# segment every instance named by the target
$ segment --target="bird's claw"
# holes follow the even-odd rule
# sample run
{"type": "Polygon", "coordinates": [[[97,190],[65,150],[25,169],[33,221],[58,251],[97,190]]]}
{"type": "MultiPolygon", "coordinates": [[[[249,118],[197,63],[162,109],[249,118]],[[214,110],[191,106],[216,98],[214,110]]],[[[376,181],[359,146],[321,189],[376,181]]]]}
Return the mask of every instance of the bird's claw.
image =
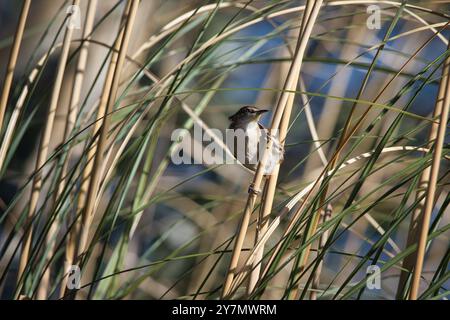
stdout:
{"type": "Polygon", "coordinates": [[[272,141],[273,145],[273,148],[275,148],[278,150],[279,160],[278,162],[280,163],[284,160],[284,156],[285,150],[283,143],[282,145],[279,140],[268,133],[267,136],[267,142],[268,142],[272,141]]]}
{"type": "Polygon", "coordinates": [[[255,189],[255,187],[253,183],[249,186],[248,191],[248,193],[258,196],[261,192],[260,190],[255,189]]]}

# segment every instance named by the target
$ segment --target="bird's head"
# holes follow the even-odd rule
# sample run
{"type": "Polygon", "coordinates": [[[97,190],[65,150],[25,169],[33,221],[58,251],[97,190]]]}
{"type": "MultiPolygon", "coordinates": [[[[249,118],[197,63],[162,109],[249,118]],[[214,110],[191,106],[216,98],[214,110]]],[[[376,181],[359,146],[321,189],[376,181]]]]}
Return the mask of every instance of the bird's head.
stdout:
{"type": "Polygon", "coordinates": [[[236,123],[237,122],[246,123],[254,121],[258,121],[262,114],[270,110],[263,109],[259,109],[255,107],[251,106],[245,106],[241,108],[236,112],[236,113],[229,117],[229,120],[236,123]]]}

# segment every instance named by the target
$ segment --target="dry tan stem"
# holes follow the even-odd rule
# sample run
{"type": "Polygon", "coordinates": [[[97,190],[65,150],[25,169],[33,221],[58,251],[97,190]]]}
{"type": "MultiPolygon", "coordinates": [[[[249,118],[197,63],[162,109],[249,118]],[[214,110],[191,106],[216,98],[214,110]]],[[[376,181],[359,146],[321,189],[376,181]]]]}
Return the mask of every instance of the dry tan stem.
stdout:
{"type": "MultiPolygon", "coordinates": [[[[396,299],[402,299],[406,283],[414,267],[417,256],[417,250],[403,260],[402,269],[398,285],[396,299]]],[[[411,217],[409,228],[407,241],[405,246],[406,248],[418,242],[418,226],[422,217],[421,214],[425,204],[425,198],[423,198],[420,202],[418,206],[414,211],[411,217]]],[[[433,119],[437,119],[442,111],[446,88],[446,83],[448,78],[450,58],[447,58],[447,62],[444,64],[437,98],[433,114],[433,119]]],[[[422,172],[418,187],[419,189],[416,195],[416,200],[424,197],[430,180],[431,171],[431,167],[428,167],[422,172]]],[[[439,122],[432,122],[428,139],[429,143],[427,147],[431,147],[433,141],[437,138],[439,122]]]]}
{"type": "Polygon", "coordinates": [[[77,213],[82,212],[82,222],[76,236],[72,241],[77,242],[75,252],[75,256],[79,256],[84,250],[87,240],[91,218],[87,210],[84,209],[90,187],[94,164],[93,160],[98,152],[98,139],[95,139],[95,136],[101,129],[107,113],[107,108],[108,98],[110,94],[114,75],[116,68],[120,48],[124,33],[123,23],[129,14],[131,1],[128,1],[121,20],[119,32],[114,44],[101,96],[99,103],[95,124],[92,130],[94,140],[88,151],[86,159],[87,162],[82,175],[82,183],[77,202],[77,213]]]}
{"type": "MultiPolygon", "coordinates": [[[[298,77],[307,43],[319,11],[322,1],[315,1],[315,6],[305,28],[305,32],[299,34],[293,62],[290,69],[285,83],[283,92],[277,105],[271,127],[272,131],[279,128],[283,116],[286,117],[285,110],[291,96],[296,96],[290,90],[295,90],[297,85],[298,77]]],[[[251,192],[248,197],[242,220],[237,234],[227,275],[223,288],[222,297],[227,297],[229,293],[233,281],[242,247],[248,227],[250,217],[256,202],[257,194],[251,192]]],[[[267,150],[271,150],[274,141],[269,140],[267,147],[260,162],[259,162],[252,184],[253,190],[259,190],[263,177],[264,166],[268,156],[267,150]]]]}
{"type": "MultiPolygon", "coordinates": [[[[275,195],[277,182],[280,168],[280,163],[274,169],[272,173],[265,182],[265,193],[262,199],[263,203],[261,207],[256,233],[255,245],[261,239],[261,235],[266,232],[269,222],[269,216],[271,212],[275,195]]],[[[256,284],[259,279],[261,267],[261,261],[263,257],[264,246],[260,246],[262,247],[257,251],[255,260],[249,280],[249,283],[247,289],[247,294],[251,294],[253,291],[256,284]]],[[[281,121],[279,137],[281,144],[284,145],[288,129],[290,116],[295,96],[296,95],[290,95],[286,107],[282,121],[281,121]]],[[[301,24],[299,31],[299,38],[302,37],[308,20],[312,11],[314,3],[313,1],[307,1],[301,24]]],[[[295,73],[300,75],[300,70],[296,70],[295,73]]],[[[296,90],[295,86],[292,90],[296,90]]]]}
{"type": "Polygon", "coordinates": [[[94,159],[91,178],[89,182],[88,193],[86,197],[86,202],[83,214],[82,232],[77,250],[77,256],[80,257],[84,252],[87,242],[88,234],[94,211],[101,175],[101,169],[103,158],[107,143],[107,136],[109,128],[109,116],[112,110],[116,100],[120,77],[124,63],[137,11],[139,4],[139,0],[129,0],[127,3],[127,15],[125,28],[119,34],[117,43],[120,45],[118,54],[112,56],[110,65],[115,65],[114,69],[105,111],[99,135],[97,148],[94,159]]]}
{"type": "Polygon", "coordinates": [[[57,47],[61,46],[61,44],[50,49],[49,52],[42,56],[32,71],[27,79],[27,83],[24,87],[17,101],[13,111],[7,125],[7,128],[3,138],[0,150],[0,168],[3,167],[7,152],[11,142],[16,125],[25,102],[27,96],[30,90],[31,84],[36,80],[39,73],[39,69],[43,66],[48,56],[52,54],[57,47]]]}
{"type": "MultiPolygon", "coordinates": [[[[20,281],[24,270],[28,262],[31,245],[32,235],[32,229],[31,223],[32,219],[35,214],[42,185],[42,168],[46,161],[54,122],[58,104],[59,96],[69,52],[71,39],[73,32],[73,28],[66,28],[63,44],[58,64],[55,82],[53,87],[50,104],[44,130],[40,142],[36,161],[35,170],[36,173],[33,179],[28,216],[28,222],[29,228],[25,235],[22,248],[17,279],[20,281]]],[[[79,0],[74,0],[73,5],[79,5],[79,0]]]]}
{"type": "MultiPolygon", "coordinates": [[[[3,122],[8,100],[13,79],[14,72],[18,57],[20,45],[22,40],[26,22],[30,6],[31,0],[25,0],[23,4],[18,24],[16,30],[12,47],[10,54],[5,77],[1,96],[0,101],[0,135],[3,128],[3,122]]],[[[0,167],[1,170],[1,164],[0,167]]]]}
{"type": "MultiPolygon", "coordinates": [[[[90,181],[93,168],[93,160],[97,152],[97,140],[95,136],[100,130],[106,111],[106,107],[113,77],[117,62],[117,58],[120,47],[121,40],[123,36],[123,23],[129,13],[130,3],[128,1],[121,18],[119,33],[113,45],[110,59],[101,96],[98,105],[96,120],[92,129],[94,140],[87,152],[86,163],[82,173],[82,182],[78,196],[76,209],[77,215],[81,212],[81,221],[77,220],[75,223],[74,228],[69,234],[66,248],[64,269],[66,273],[69,266],[73,264],[79,253],[83,251],[86,244],[91,221],[91,217],[87,216],[86,212],[84,208],[89,190],[90,181]]],[[[67,274],[64,275],[60,288],[60,298],[68,294],[68,289],[66,288],[67,278],[67,274]]]]}
{"type": "MultiPolygon", "coordinates": [[[[67,141],[74,127],[80,104],[81,91],[87,63],[88,51],[90,41],[84,41],[82,44],[74,77],[74,81],[64,130],[63,141],[67,141]]],[[[91,0],[88,4],[85,23],[83,31],[83,39],[88,39],[92,31],[96,12],[97,0],[91,0]]],[[[53,198],[53,210],[50,212],[56,212],[57,201],[63,190],[65,185],[64,180],[67,171],[68,161],[71,153],[69,149],[59,175],[59,184],[53,198]]],[[[46,241],[49,245],[47,257],[51,257],[53,255],[55,243],[55,236],[59,228],[60,219],[55,218],[46,237],[46,241]]],[[[50,265],[45,271],[37,291],[37,299],[46,299],[50,283],[50,265]]],[[[73,254],[73,249],[68,245],[71,244],[69,233],[69,239],[67,243],[66,256],[63,270],[68,270],[73,254]]],[[[64,279],[61,288],[65,288],[65,277],[64,279]]]]}
{"type": "MultiPolygon", "coordinates": [[[[396,299],[402,299],[405,286],[416,261],[417,251],[416,251],[404,259],[402,266],[403,270],[401,272],[397,292],[396,299]]],[[[405,246],[406,248],[418,242],[418,230],[417,230],[421,217],[422,219],[421,213],[425,203],[425,198],[423,198],[416,209],[414,211],[411,217],[407,241],[405,246]]],[[[444,98],[449,70],[448,65],[449,58],[447,58],[447,63],[444,65],[436,103],[433,113],[433,119],[436,119],[441,114],[444,98]]],[[[416,199],[422,198],[425,194],[430,180],[431,171],[431,167],[427,167],[422,173],[418,187],[419,189],[416,195],[416,199]]],[[[432,142],[436,140],[438,131],[438,122],[432,122],[428,139],[430,148],[432,142]]]]}
{"type": "Polygon", "coordinates": [[[410,300],[416,300],[418,296],[420,284],[420,280],[423,266],[431,215],[433,209],[442,153],[445,140],[446,131],[450,105],[450,81],[449,72],[450,58],[447,58],[444,65],[443,72],[447,72],[442,77],[441,83],[444,83],[443,95],[442,100],[438,99],[435,109],[440,109],[442,110],[437,110],[436,115],[439,120],[436,139],[433,140],[434,147],[432,163],[429,174],[429,180],[425,178],[425,180],[428,180],[424,207],[421,216],[422,220],[418,228],[419,232],[419,236],[416,260],[412,278],[411,289],[409,297],[410,300]]]}

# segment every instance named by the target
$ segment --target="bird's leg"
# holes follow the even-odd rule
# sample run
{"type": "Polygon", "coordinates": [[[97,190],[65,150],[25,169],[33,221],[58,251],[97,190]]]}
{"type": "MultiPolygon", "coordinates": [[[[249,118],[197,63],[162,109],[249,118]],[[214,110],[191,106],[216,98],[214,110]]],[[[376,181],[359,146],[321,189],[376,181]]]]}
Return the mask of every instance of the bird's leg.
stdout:
{"type": "Polygon", "coordinates": [[[284,145],[280,144],[278,144],[278,149],[280,154],[279,163],[281,163],[284,159],[284,151],[285,153],[284,145]]]}

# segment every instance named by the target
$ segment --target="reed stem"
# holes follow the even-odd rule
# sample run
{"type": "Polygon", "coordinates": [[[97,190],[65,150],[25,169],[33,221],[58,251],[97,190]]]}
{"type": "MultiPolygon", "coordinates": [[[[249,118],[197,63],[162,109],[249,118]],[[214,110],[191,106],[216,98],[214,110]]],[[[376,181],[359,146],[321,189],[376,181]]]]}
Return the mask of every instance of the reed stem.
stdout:
{"type": "MultiPolygon", "coordinates": [[[[266,232],[269,222],[269,216],[272,210],[276,189],[280,167],[279,163],[274,169],[272,173],[265,182],[266,193],[262,199],[263,203],[261,207],[256,234],[255,244],[261,240],[261,236],[266,232]]],[[[257,251],[255,260],[250,277],[249,284],[247,290],[247,294],[251,294],[253,291],[260,276],[262,259],[263,258],[264,246],[261,246],[259,250],[257,251]]],[[[285,144],[291,111],[294,101],[295,95],[291,95],[286,107],[285,113],[281,123],[279,137],[281,145],[285,144]]],[[[303,36],[307,22],[310,17],[314,5],[313,1],[307,1],[301,24],[299,31],[299,39],[303,36]]],[[[300,69],[296,71],[300,76],[300,69]]],[[[290,89],[295,91],[296,88],[290,89]]]]}
{"type": "MultiPolygon", "coordinates": [[[[86,18],[82,36],[85,41],[83,41],[80,50],[76,69],[74,75],[74,80],[69,105],[69,107],[64,126],[64,130],[63,141],[68,141],[74,128],[80,105],[81,99],[81,92],[86,69],[89,45],[90,45],[89,36],[93,29],[95,16],[96,12],[97,0],[90,0],[86,9],[86,18]]],[[[65,184],[65,179],[68,167],[68,162],[70,158],[70,147],[68,147],[64,157],[62,167],[59,174],[57,190],[54,194],[53,201],[53,210],[50,212],[57,212],[57,208],[58,200],[64,190],[65,184]]],[[[55,237],[60,226],[61,219],[56,216],[46,237],[46,242],[50,247],[46,256],[51,257],[54,253],[55,241],[55,237]]],[[[50,285],[50,279],[51,269],[50,265],[45,271],[38,288],[37,299],[46,299],[50,285]]],[[[65,252],[65,258],[63,270],[68,270],[72,263],[73,249],[68,245],[65,252]]],[[[67,278],[64,277],[61,288],[65,288],[67,278]]],[[[67,243],[71,243],[70,238],[73,233],[69,233],[69,239],[67,243]]]]}
{"type": "Polygon", "coordinates": [[[77,258],[81,258],[87,244],[88,236],[90,227],[94,214],[96,201],[98,194],[103,156],[106,149],[107,141],[107,135],[109,131],[110,114],[113,109],[116,100],[120,77],[126,56],[131,35],[139,4],[139,0],[128,0],[124,15],[126,22],[125,27],[119,33],[115,45],[118,51],[114,51],[111,57],[110,65],[102,96],[101,106],[106,102],[105,107],[99,107],[99,114],[102,119],[97,146],[94,157],[94,161],[92,167],[92,173],[89,182],[88,192],[86,196],[86,201],[83,211],[81,233],[76,252],[77,258]]]}
{"type": "Polygon", "coordinates": [[[412,277],[411,288],[409,296],[409,300],[417,300],[420,286],[420,280],[423,267],[429,229],[432,210],[433,210],[439,172],[446,132],[450,106],[450,79],[449,72],[450,58],[447,58],[444,63],[443,72],[441,83],[443,83],[444,90],[442,100],[438,99],[436,106],[437,111],[435,111],[436,115],[439,120],[436,139],[432,142],[434,146],[432,162],[430,170],[425,199],[420,225],[418,227],[419,235],[416,259],[415,265],[412,277]]]}
{"type": "MultiPolygon", "coordinates": [[[[3,133],[3,123],[6,110],[9,98],[11,88],[13,80],[14,73],[18,58],[20,46],[21,44],[28,15],[29,10],[31,2],[31,0],[24,0],[21,12],[15,34],[9,58],[1,95],[0,100],[0,138],[3,133]]],[[[0,163],[0,170],[3,166],[3,163],[0,163]]]]}
{"type": "MultiPolygon", "coordinates": [[[[36,173],[33,179],[30,200],[29,208],[26,225],[28,229],[25,234],[22,246],[22,252],[20,258],[18,273],[17,278],[18,285],[22,279],[23,274],[28,262],[31,248],[33,231],[32,220],[35,215],[42,186],[42,168],[46,162],[51,140],[52,131],[57,109],[61,89],[67,61],[69,53],[71,41],[73,33],[73,28],[66,28],[64,36],[63,44],[59,58],[55,81],[53,86],[50,103],[46,118],[45,127],[40,140],[37,158],[36,157],[35,171],[36,173]]],[[[79,0],[74,0],[72,4],[75,5],[79,5],[79,0]]]]}
{"type": "MultiPolygon", "coordinates": [[[[315,6],[310,16],[304,33],[300,32],[299,35],[293,61],[283,88],[283,92],[278,102],[272,122],[270,130],[272,132],[279,128],[283,117],[290,117],[285,113],[287,104],[293,105],[288,101],[296,95],[291,91],[295,91],[299,77],[299,73],[308,41],[310,35],[318,14],[322,1],[314,1],[315,6]]],[[[222,295],[223,298],[228,297],[234,278],[237,273],[237,267],[244,240],[246,235],[251,214],[256,203],[257,193],[249,192],[243,216],[237,234],[227,275],[224,284],[222,295]]],[[[270,138],[264,153],[258,165],[251,187],[254,190],[259,190],[262,182],[264,166],[267,160],[268,154],[267,150],[271,150],[273,143],[270,138]]],[[[290,112],[289,106],[288,111],[290,112]]]]}

